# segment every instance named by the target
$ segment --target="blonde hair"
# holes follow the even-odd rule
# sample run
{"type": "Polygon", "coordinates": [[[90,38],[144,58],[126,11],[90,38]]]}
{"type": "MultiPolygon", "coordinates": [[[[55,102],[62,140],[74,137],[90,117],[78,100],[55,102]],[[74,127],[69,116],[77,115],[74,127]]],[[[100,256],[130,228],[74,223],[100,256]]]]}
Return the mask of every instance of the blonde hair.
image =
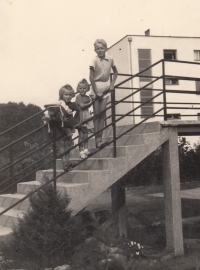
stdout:
{"type": "Polygon", "coordinates": [[[107,50],[107,44],[105,40],[103,39],[97,39],[94,44],[94,47],[96,47],[97,43],[98,43],[102,44],[107,50]]]}
{"type": "Polygon", "coordinates": [[[63,95],[66,90],[68,90],[72,92],[72,97],[75,97],[75,92],[73,88],[72,89],[71,85],[67,84],[63,86],[59,91],[59,100],[62,100],[63,99],[63,95]]]}
{"type": "Polygon", "coordinates": [[[87,89],[88,92],[90,88],[90,86],[87,81],[87,80],[83,78],[82,80],[78,82],[77,89],[76,89],[78,93],[79,91],[79,85],[82,84],[86,85],[87,89]]]}

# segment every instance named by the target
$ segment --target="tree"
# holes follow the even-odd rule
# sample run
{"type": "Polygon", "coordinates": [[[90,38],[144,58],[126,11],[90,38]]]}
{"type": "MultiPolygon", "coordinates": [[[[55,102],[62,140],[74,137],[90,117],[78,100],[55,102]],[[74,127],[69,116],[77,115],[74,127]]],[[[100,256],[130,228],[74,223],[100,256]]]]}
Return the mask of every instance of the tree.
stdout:
{"type": "Polygon", "coordinates": [[[8,244],[4,244],[2,248],[6,260],[12,259],[15,267],[24,268],[32,270],[40,270],[49,267],[55,267],[59,265],[67,263],[69,261],[69,257],[73,254],[75,247],[84,241],[87,237],[91,235],[94,229],[93,220],[87,213],[83,213],[73,218],[72,217],[72,211],[67,208],[70,200],[66,193],[62,195],[59,192],[54,190],[53,185],[49,184],[40,190],[34,195],[30,197],[30,208],[21,220],[19,219],[18,223],[14,228],[13,233],[8,244]]]}
{"type": "MultiPolygon", "coordinates": [[[[40,107],[32,104],[25,105],[21,102],[17,103],[10,102],[6,104],[0,104],[0,133],[1,133],[16,125],[21,122],[37,113],[42,111],[40,107]]],[[[18,127],[14,128],[11,132],[9,132],[4,135],[0,136],[0,148],[1,148],[14,141],[37,128],[43,125],[42,118],[42,114],[41,114],[23,124],[18,127]]],[[[24,139],[12,146],[12,151],[13,159],[15,159],[21,155],[26,149],[24,139]]],[[[32,145],[39,142],[46,137],[46,133],[42,129],[42,131],[30,136],[26,140],[26,142],[32,145]]],[[[0,153],[0,165],[7,165],[10,160],[10,149],[7,149],[0,153]]],[[[10,172],[9,169],[0,174],[0,182],[2,182],[10,176],[10,172]]],[[[15,173],[20,171],[22,169],[21,166],[23,164],[17,163],[13,169],[15,173]]],[[[5,182],[0,188],[2,190],[9,185],[5,182]]],[[[40,152],[38,155],[41,156],[40,152]]]]}
{"type": "MultiPolygon", "coordinates": [[[[128,173],[125,177],[127,185],[139,186],[154,185],[161,185],[163,180],[162,171],[162,149],[160,146],[157,150],[152,153],[128,173]]],[[[179,162],[180,172],[180,178],[181,182],[187,182],[196,180],[197,181],[199,180],[200,170],[200,144],[196,144],[193,148],[190,143],[186,139],[185,137],[179,137],[178,140],[179,162]]]]}

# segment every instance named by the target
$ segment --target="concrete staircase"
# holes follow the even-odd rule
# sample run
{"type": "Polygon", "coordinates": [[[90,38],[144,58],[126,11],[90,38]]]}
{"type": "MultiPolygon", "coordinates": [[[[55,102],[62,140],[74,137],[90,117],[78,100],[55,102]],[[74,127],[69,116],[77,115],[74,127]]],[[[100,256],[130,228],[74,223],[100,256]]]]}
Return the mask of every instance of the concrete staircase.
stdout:
{"type": "MultiPolygon", "coordinates": [[[[111,145],[100,151],[87,160],[78,165],[74,170],[63,175],[57,181],[57,189],[62,192],[66,190],[71,200],[69,207],[73,209],[75,213],[79,211],[89,204],[94,199],[118,180],[139,163],[166,141],[169,137],[168,128],[163,128],[159,122],[152,122],[140,125],[117,140],[117,158],[113,158],[113,146],[111,145]]],[[[45,175],[51,179],[53,175],[53,170],[41,170],[36,173],[36,180],[31,182],[18,183],[16,194],[10,194],[0,195],[0,209],[1,211],[25,196],[29,192],[40,186],[40,182],[45,175]]],[[[17,223],[17,218],[22,216],[29,206],[29,202],[27,199],[0,217],[0,236],[3,231],[9,233],[14,223],[17,223]]],[[[78,149],[74,149],[71,153],[71,159],[75,161],[80,160],[78,149]]],[[[130,128],[130,126],[119,126],[117,129],[117,135],[121,134],[130,128]]],[[[104,138],[112,140],[112,129],[108,128],[104,133],[104,138]]],[[[62,172],[62,161],[57,159],[57,173],[62,172]]],[[[93,148],[95,147],[93,138],[89,142],[89,148],[93,148]]]]}

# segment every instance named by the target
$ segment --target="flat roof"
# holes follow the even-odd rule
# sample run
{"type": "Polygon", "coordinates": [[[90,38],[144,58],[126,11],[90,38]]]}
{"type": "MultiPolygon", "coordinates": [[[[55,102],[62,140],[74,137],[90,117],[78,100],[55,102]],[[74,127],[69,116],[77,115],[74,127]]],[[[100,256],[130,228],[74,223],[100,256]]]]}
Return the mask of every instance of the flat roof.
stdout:
{"type": "Polygon", "coordinates": [[[111,48],[122,40],[126,38],[127,37],[143,37],[148,38],[152,37],[157,38],[178,38],[182,39],[180,38],[196,39],[200,39],[200,37],[196,37],[180,36],[158,36],[148,35],[150,36],[142,35],[127,35],[125,36],[112,45],[107,49],[110,49],[111,48]]]}

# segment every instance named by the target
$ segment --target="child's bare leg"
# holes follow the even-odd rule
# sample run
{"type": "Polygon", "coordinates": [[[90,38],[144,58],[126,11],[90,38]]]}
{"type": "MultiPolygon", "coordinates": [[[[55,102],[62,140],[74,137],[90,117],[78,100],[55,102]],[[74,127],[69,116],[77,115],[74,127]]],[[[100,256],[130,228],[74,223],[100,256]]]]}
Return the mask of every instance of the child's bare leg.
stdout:
{"type": "MultiPolygon", "coordinates": [[[[96,99],[94,103],[93,104],[94,116],[98,115],[100,111],[100,105],[99,107],[100,102],[99,98],[97,101],[96,99]]],[[[94,129],[95,133],[99,131],[99,116],[95,118],[94,121],[94,129]]],[[[100,141],[99,133],[95,135],[95,143],[97,146],[98,141],[99,143],[100,141]]]]}
{"type": "MultiPolygon", "coordinates": [[[[71,138],[64,141],[62,139],[59,144],[59,154],[61,154],[69,149],[71,146],[72,145],[71,138]]],[[[70,152],[65,154],[62,156],[63,168],[68,161],[69,163],[70,153],[70,152]]]]}
{"type": "MultiPolygon", "coordinates": [[[[106,111],[103,110],[107,109],[106,108],[107,102],[107,98],[100,100],[99,109],[101,113],[99,117],[99,130],[103,129],[104,125],[104,123],[106,115],[106,111]],[[103,111],[105,112],[103,112],[101,111],[103,111]]],[[[99,140],[102,141],[102,138],[103,132],[102,130],[99,134],[99,140]]]]}
{"type": "Polygon", "coordinates": [[[84,140],[84,135],[83,131],[79,129],[78,131],[79,133],[79,138],[78,142],[80,143],[79,148],[79,152],[83,151],[84,149],[84,143],[81,143],[83,140],[84,140]]]}
{"type": "MultiPolygon", "coordinates": [[[[84,149],[88,149],[88,141],[87,139],[84,143],[84,149]]],[[[88,134],[89,133],[85,132],[83,133],[84,139],[84,140],[88,138],[88,134]]]]}

